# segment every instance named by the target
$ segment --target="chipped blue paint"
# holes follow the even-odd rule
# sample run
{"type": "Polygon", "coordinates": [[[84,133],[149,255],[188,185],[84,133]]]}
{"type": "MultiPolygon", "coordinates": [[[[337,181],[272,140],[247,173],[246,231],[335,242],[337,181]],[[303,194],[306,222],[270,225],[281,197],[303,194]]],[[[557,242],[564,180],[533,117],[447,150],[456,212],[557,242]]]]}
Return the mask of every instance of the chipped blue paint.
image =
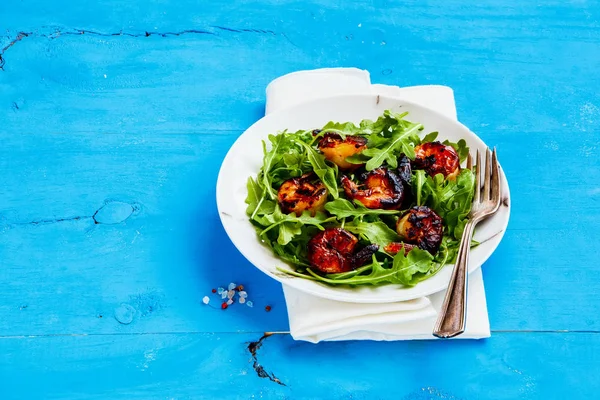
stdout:
{"type": "Polygon", "coordinates": [[[130,324],[133,320],[137,309],[128,304],[124,303],[115,309],[114,314],[115,319],[120,323],[125,325],[130,324]]]}
{"type": "Polygon", "coordinates": [[[600,38],[598,2],[512,3],[500,0],[474,5],[463,0],[395,3],[383,0],[336,3],[330,0],[241,2],[215,1],[208,5],[188,0],[175,2],[103,0],[91,3],[22,1],[0,3],[0,394],[0,398],[213,398],[227,392],[228,398],[356,398],[445,399],[597,397],[600,303],[594,300],[600,291],[600,267],[590,246],[600,241],[600,188],[592,178],[599,175],[598,147],[600,38]],[[493,337],[481,342],[341,343],[309,344],[293,342],[288,335],[261,336],[267,331],[286,331],[288,327],[281,286],[250,266],[228,241],[216,214],[214,186],[220,162],[235,139],[264,113],[264,88],[273,78],[297,69],[352,65],[371,70],[373,82],[404,85],[435,83],[454,87],[460,120],[498,149],[511,184],[514,210],[505,240],[483,269],[493,337]],[[223,311],[213,289],[231,283],[244,284],[254,308],[235,304],[223,311]]]}
{"type": "Polygon", "coordinates": [[[93,215],[93,219],[96,224],[118,224],[123,222],[133,214],[134,212],[139,211],[139,206],[117,201],[108,201],[93,215]]]}

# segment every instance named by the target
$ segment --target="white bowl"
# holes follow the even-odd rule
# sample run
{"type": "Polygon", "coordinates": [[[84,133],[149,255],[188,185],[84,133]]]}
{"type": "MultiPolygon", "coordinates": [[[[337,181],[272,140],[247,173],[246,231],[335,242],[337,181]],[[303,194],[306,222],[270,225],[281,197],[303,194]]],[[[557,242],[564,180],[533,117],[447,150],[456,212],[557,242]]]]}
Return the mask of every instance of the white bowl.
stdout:
{"type": "MultiPolygon", "coordinates": [[[[291,131],[320,128],[331,120],[341,122],[349,121],[357,123],[366,118],[374,120],[388,108],[396,112],[408,111],[407,120],[424,124],[423,135],[433,131],[439,131],[438,139],[456,142],[460,139],[465,139],[473,154],[478,148],[482,153],[488,147],[480,138],[463,125],[431,109],[403,100],[369,94],[365,95],[345,95],[319,99],[271,113],[254,124],[237,139],[223,161],[217,181],[217,205],[222,223],[230,239],[248,261],[265,273],[284,284],[313,295],[334,300],[359,303],[384,303],[413,299],[444,290],[448,285],[453,265],[446,265],[436,275],[411,287],[391,284],[382,286],[346,287],[333,287],[322,283],[285,274],[275,268],[293,268],[273,254],[270,249],[261,244],[245,212],[246,184],[249,175],[256,176],[262,164],[263,157],[261,140],[267,140],[269,134],[275,134],[285,129],[291,131]]],[[[508,224],[510,209],[510,198],[508,184],[501,168],[503,204],[497,213],[477,226],[474,238],[482,243],[471,251],[469,272],[476,270],[490,257],[500,242],[508,224]]]]}

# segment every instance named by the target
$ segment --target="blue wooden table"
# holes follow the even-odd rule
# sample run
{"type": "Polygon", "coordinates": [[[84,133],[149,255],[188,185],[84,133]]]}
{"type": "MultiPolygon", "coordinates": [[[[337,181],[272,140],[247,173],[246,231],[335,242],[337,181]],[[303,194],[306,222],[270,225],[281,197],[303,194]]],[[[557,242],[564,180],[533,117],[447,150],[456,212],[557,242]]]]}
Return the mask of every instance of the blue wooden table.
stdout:
{"type": "Polygon", "coordinates": [[[600,387],[600,264],[597,257],[600,240],[600,94],[600,4],[596,1],[550,1],[546,5],[498,0],[475,3],[462,0],[407,1],[212,1],[210,5],[195,1],[104,0],[95,2],[0,1],[0,399],[82,398],[163,399],[214,398],[365,398],[433,399],[597,398],[600,387]],[[281,286],[251,266],[234,248],[223,231],[215,207],[215,181],[221,161],[236,137],[264,114],[265,86],[273,79],[293,70],[352,65],[370,70],[373,82],[399,85],[442,84],[454,87],[460,120],[498,150],[512,189],[513,211],[506,237],[483,269],[493,336],[483,341],[355,342],[312,344],[294,341],[288,334],[262,335],[289,330],[281,286]],[[221,311],[210,290],[232,282],[244,284],[255,307],[234,306],[221,311]],[[213,296],[209,307],[201,303],[204,295],[213,296]]]}

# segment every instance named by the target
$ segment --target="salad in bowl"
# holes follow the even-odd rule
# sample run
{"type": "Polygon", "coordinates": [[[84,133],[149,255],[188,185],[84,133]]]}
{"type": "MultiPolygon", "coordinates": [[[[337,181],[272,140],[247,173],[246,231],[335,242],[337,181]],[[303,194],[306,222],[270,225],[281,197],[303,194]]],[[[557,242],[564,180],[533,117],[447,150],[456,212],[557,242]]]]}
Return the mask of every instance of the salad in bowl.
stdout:
{"type": "MultiPolygon", "coordinates": [[[[287,286],[320,297],[341,301],[364,303],[381,303],[413,299],[444,290],[448,283],[474,192],[474,175],[465,161],[469,153],[484,152],[489,146],[465,126],[447,116],[418,104],[392,97],[367,94],[357,94],[321,98],[270,113],[255,123],[236,139],[223,161],[217,182],[217,205],[221,222],[233,244],[252,265],[287,286]]],[[[510,211],[508,184],[501,168],[500,177],[505,204],[493,216],[479,224],[473,236],[469,272],[479,268],[497,248],[507,227],[510,211]]]]}
{"type": "Polygon", "coordinates": [[[464,139],[455,142],[437,140],[438,132],[429,132],[423,136],[424,125],[408,119],[409,112],[397,113],[386,109],[376,120],[364,119],[359,123],[331,121],[321,128],[273,134],[263,144],[264,153],[262,165],[256,177],[250,176],[247,182],[247,216],[256,229],[259,240],[278,257],[293,266],[294,270],[279,268],[288,274],[333,285],[372,285],[395,284],[410,286],[433,276],[445,265],[455,261],[462,232],[471,206],[474,190],[474,173],[460,166],[470,152],[464,139]]]}

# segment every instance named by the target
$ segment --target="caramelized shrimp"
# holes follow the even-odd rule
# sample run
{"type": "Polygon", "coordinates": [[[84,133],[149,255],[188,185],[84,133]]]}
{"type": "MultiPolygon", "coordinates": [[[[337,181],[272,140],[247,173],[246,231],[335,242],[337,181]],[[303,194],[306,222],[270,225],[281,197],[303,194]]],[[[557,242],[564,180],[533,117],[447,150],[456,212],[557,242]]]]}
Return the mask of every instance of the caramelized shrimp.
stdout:
{"type": "Polygon", "coordinates": [[[368,245],[359,251],[355,252],[358,240],[352,233],[340,228],[328,228],[314,236],[308,243],[308,258],[311,265],[324,273],[339,273],[349,271],[361,266],[367,262],[378,248],[375,244],[368,245]]]}
{"type": "Polygon", "coordinates": [[[319,211],[323,209],[327,199],[327,190],[321,181],[314,183],[310,182],[312,174],[306,174],[298,178],[293,178],[284,182],[279,189],[278,194],[278,201],[282,211],[286,214],[293,212],[299,217],[303,211],[310,211],[313,216],[319,211]]]}
{"type": "Polygon", "coordinates": [[[319,142],[318,147],[324,155],[326,159],[336,164],[340,169],[351,170],[361,166],[358,164],[353,164],[346,161],[346,158],[359,153],[366,149],[367,139],[359,136],[348,135],[344,140],[338,133],[326,133],[319,142]]]}
{"type": "Polygon", "coordinates": [[[404,255],[407,255],[415,246],[416,245],[399,242],[392,242],[383,248],[388,253],[392,255],[394,255],[398,253],[403,250],[404,251],[404,255]]]}
{"type": "Polygon", "coordinates": [[[428,207],[424,206],[414,206],[397,222],[396,228],[398,235],[405,241],[412,244],[416,244],[420,248],[430,252],[433,256],[439,249],[443,235],[443,226],[441,217],[428,207]]]}
{"type": "Polygon", "coordinates": [[[401,207],[404,197],[404,188],[403,183],[399,176],[393,171],[382,167],[371,171],[363,175],[364,183],[359,186],[346,176],[341,177],[341,182],[347,197],[358,200],[366,207],[372,209],[397,209],[401,207]],[[367,187],[364,189],[360,189],[361,185],[367,187]]]}
{"type": "Polygon", "coordinates": [[[445,178],[452,180],[456,178],[460,171],[460,162],[459,157],[455,150],[452,146],[446,145],[439,142],[433,142],[429,143],[424,143],[415,147],[415,157],[414,164],[417,169],[423,169],[432,177],[439,173],[443,174],[445,178]]]}

